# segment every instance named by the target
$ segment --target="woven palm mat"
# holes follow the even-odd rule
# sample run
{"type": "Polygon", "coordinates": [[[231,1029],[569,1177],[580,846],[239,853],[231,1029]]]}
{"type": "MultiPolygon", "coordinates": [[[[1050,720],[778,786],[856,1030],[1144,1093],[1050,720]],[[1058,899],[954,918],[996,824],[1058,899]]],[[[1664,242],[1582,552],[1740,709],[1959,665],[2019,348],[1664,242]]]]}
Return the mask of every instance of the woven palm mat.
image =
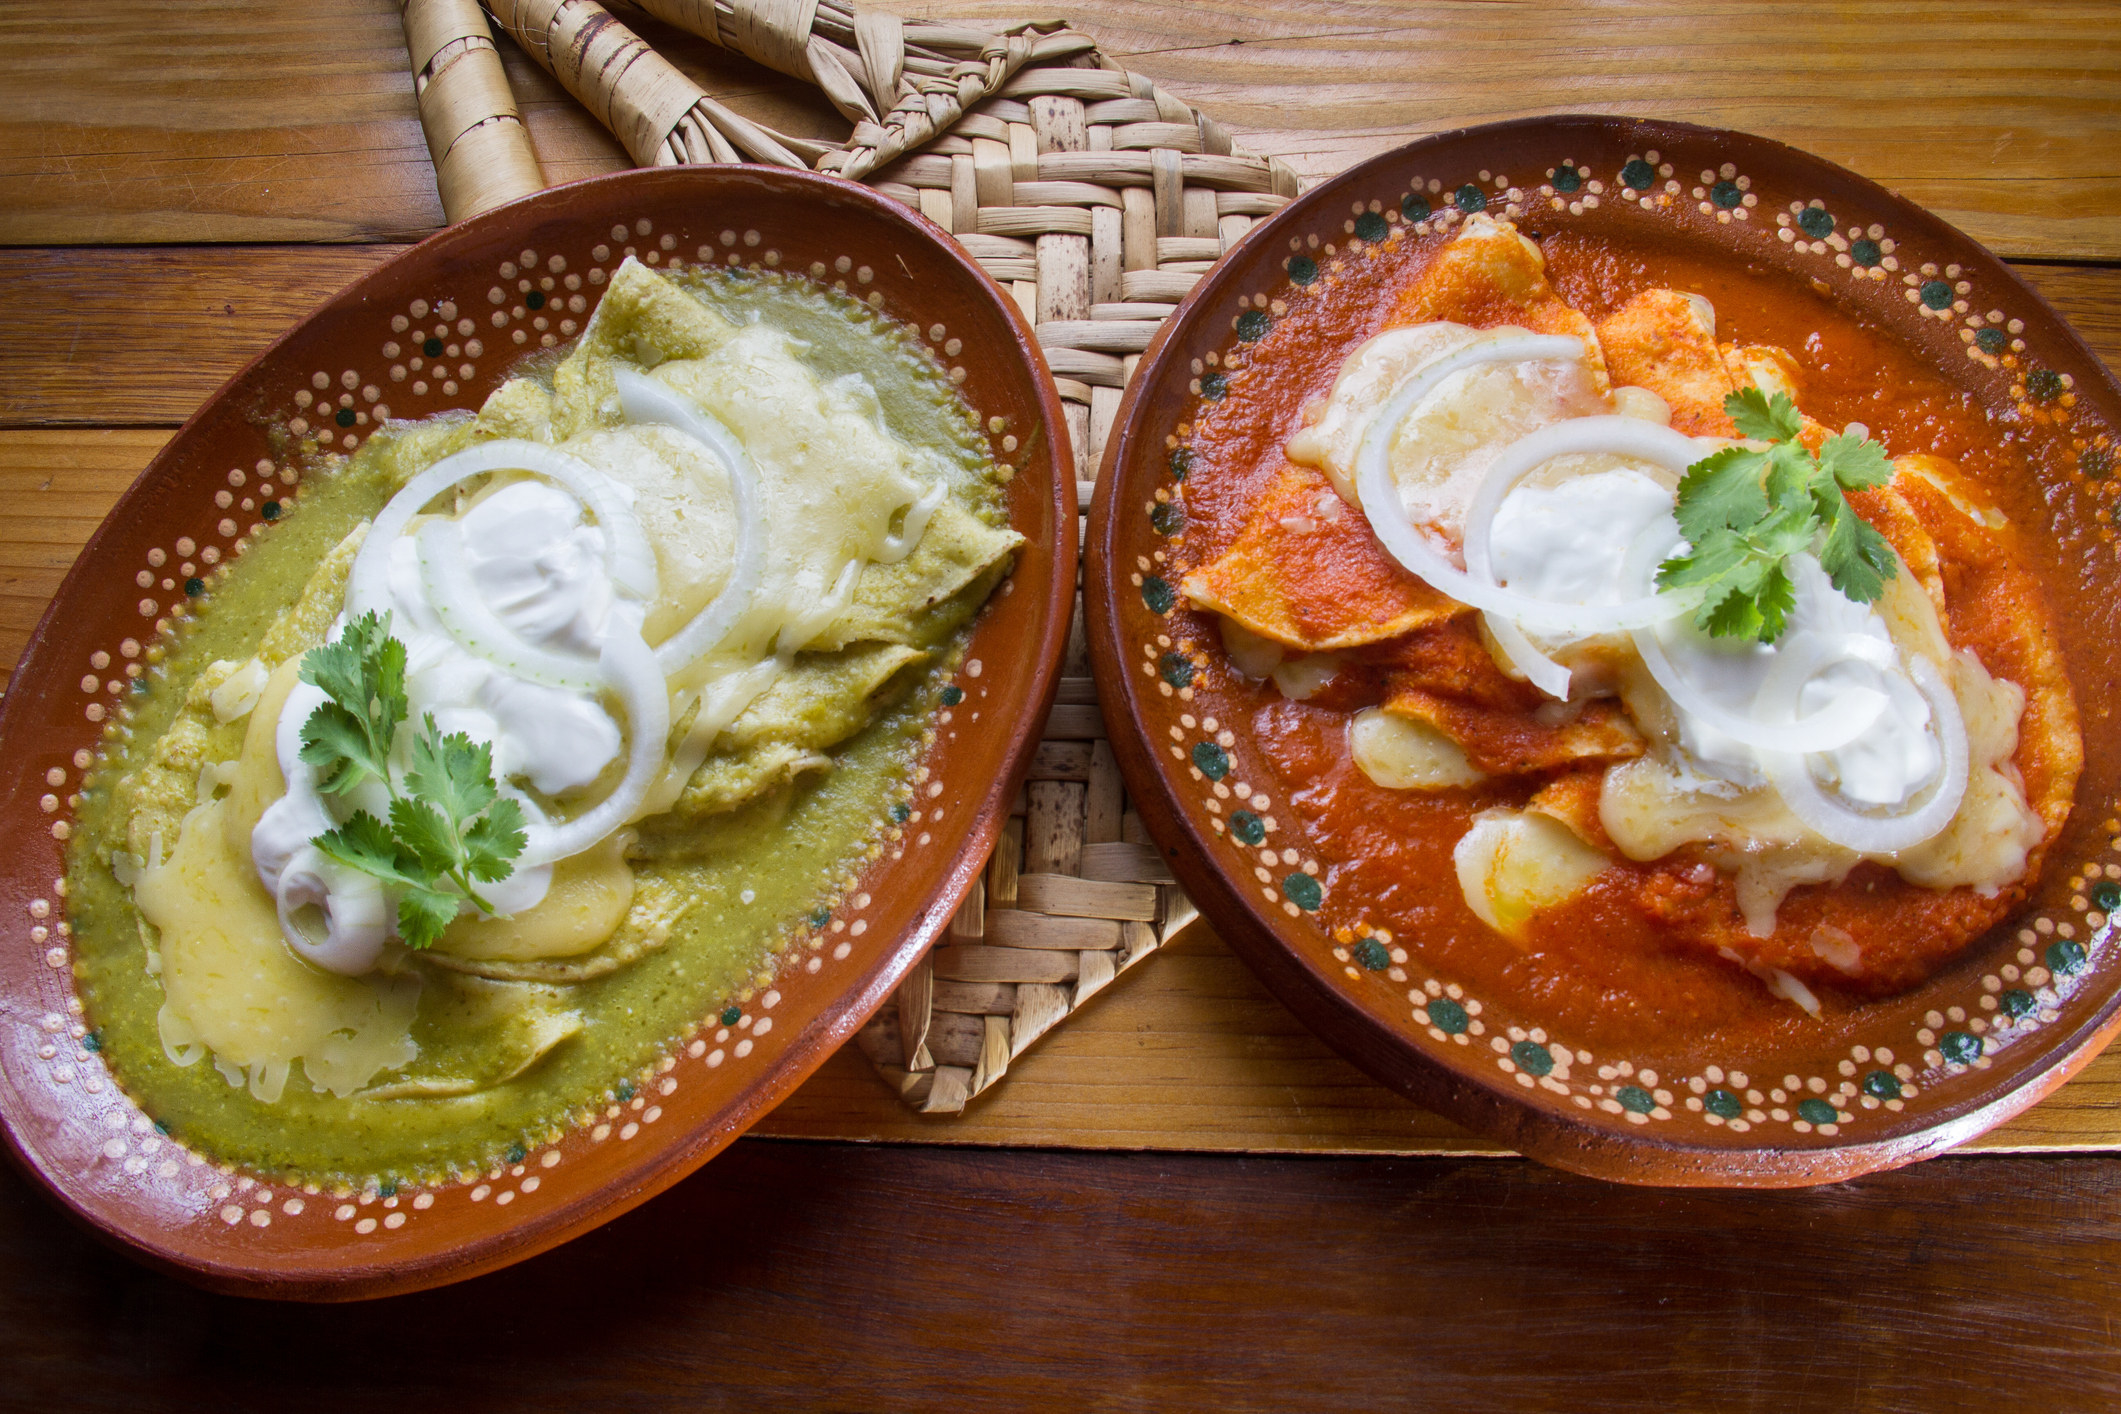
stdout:
{"type": "MultiPolygon", "coordinates": [[[[637,0],[655,17],[815,86],[853,126],[841,144],[782,135],[724,108],[596,0],[483,0],[491,19],[606,125],[639,165],[744,160],[810,168],[866,182],[950,231],[1032,319],[1061,394],[1085,508],[1122,393],[1156,327],[1223,253],[1298,191],[1295,174],[1279,161],[1236,152],[1220,125],[1101,55],[1093,38],[1054,24],[1027,24],[1002,33],[913,21],[838,0],[637,0]]],[[[1089,674],[1079,588],[1059,695],[1028,778],[989,866],[935,948],[858,1037],[862,1050],[907,1103],[922,1112],[953,1113],[1001,1079],[1015,1057],[1196,916],[1128,807],[1089,674]]],[[[544,185],[477,0],[401,0],[416,89],[446,211],[454,221],[544,185]]]]}

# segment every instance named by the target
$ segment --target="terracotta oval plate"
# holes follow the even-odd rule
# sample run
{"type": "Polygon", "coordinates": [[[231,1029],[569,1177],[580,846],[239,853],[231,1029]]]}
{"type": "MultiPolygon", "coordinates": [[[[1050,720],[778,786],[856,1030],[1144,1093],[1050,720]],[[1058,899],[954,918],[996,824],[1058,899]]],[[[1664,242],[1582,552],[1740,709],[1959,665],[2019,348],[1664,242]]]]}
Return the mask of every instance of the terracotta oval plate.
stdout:
{"type": "Polygon", "coordinates": [[[148,1259],[218,1289],[305,1299],[352,1299],[456,1281],[542,1251],[652,1196],[706,1161],[784,1097],[872,1013],[942,928],[982,867],[1037,740],[1064,647],[1077,550],[1075,492],[1060,407],[1042,357],[1018,307],[936,228],[864,187],[828,178],[746,166],[631,171],[547,191],[444,231],[354,284],[267,351],[189,421],[114,508],[66,578],[0,706],[0,768],[12,808],[1,827],[0,912],[14,941],[0,958],[0,1112],[13,1153],[75,1214],[148,1259]],[[272,500],[298,478],[289,450],[306,442],[349,453],[379,421],[478,406],[525,354],[569,340],[594,308],[608,272],[633,253],[654,264],[738,265],[806,273],[916,327],[979,416],[996,460],[1014,469],[1005,504],[1027,546],[974,628],[935,740],[915,772],[913,804],[832,916],[811,927],[770,984],[713,1016],[641,1074],[613,1077],[615,1102],[595,1120],[466,1181],[425,1188],[340,1193],[223,1167],[163,1135],[112,1079],[73,991],[62,859],[74,789],[101,736],[120,727],[126,671],[200,574],[267,529],[272,500]]]}
{"type": "MultiPolygon", "coordinates": [[[[2121,755],[2102,725],[2116,665],[2121,572],[2113,525],[2114,428],[2121,427],[2121,393],[2084,344],[2037,295],[1977,243],[1869,181],[1769,140],[1690,126],[1595,117],[1525,120],[1440,135],[1374,159],[1316,188],[1259,227],[1194,289],[1150,351],[1119,415],[1089,533],[1089,638],[1117,754],[1143,818],[1201,910],[1303,1020],[1373,1074],[1429,1107],[1549,1163],[1593,1175],[1649,1183],[1787,1185],[1827,1181],[1928,1156],[2011,1117],[2050,1091],[2101,1048],[2121,1019],[2121,964],[2105,916],[2121,906],[2115,798],[2121,755]],[[2074,811],[2025,906],[1919,988],[1815,1023],[1796,1011],[1740,1045],[1707,1033],[1637,1045],[1570,1034],[1522,990],[1511,1001],[1424,957],[1420,898],[1392,904],[1397,936],[1379,938],[1350,865],[1360,852],[1323,831],[1301,795],[1307,781],[1279,775],[1255,725],[1280,697],[1233,672],[1213,620],[1184,601],[1189,503],[1218,493],[1184,481],[1197,432],[1270,405],[1293,432],[1301,396],[1324,392],[1342,360],[1383,318],[1363,304],[1392,245],[1445,233],[1476,211],[1510,219],[1541,240],[1571,234],[1669,251],[1788,301],[1822,300],[1903,346],[2020,447],[2039,484],[2012,489],[2057,621],[2085,723],[2086,761],[2074,811]],[[1241,395],[1284,313],[1326,302],[1315,388],[1249,405],[1241,395]]],[[[1448,862],[1427,896],[1459,906],[1448,862]]]]}

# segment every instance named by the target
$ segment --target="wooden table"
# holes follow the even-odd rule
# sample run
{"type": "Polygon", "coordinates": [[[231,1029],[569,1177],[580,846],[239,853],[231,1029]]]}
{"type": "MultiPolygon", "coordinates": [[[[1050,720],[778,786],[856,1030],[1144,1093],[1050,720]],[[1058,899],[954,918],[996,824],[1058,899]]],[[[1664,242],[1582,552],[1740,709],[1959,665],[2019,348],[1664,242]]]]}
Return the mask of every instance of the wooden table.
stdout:
{"type": "MultiPolygon", "coordinates": [[[[2108,1408],[2120,1401],[2121,1164],[2116,1139],[2114,1056],[1985,1144],[2024,1153],[1962,1158],[1802,1194],[1674,1193],[1608,1188],[1503,1158],[1366,1081],[1283,1013],[1211,934],[1196,932],[1155,957],[1029,1055],[961,1120],[908,1116],[848,1051],[764,1126],[679,1189],[563,1250],[463,1287],[346,1310],[278,1307],[204,1296],[97,1247],[10,1171],[0,1175],[0,1399],[8,1407],[377,1406],[433,1399],[529,1406],[736,1404],[762,1394],[798,1407],[1377,1405],[1388,1401],[1485,1408],[1954,1408],[1987,1393],[2029,1408],[2108,1408]]],[[[325,295],[441,223],[392,0],[266,0],[209,7],[106,0],[70,7],[0,2],[0,505],[0,661],[11,661],[82,539],[170,431],[227,374],[325,295]]],[[[1724,124],[1768,133],[1849,165],[1926,204],[2015,260],[2115,365],[2121,356],[2121,6],[1661,4],[1147,4],[1098,0],[1056,6],[1121,61],[1225,121],[1243,144],[1319,176],[1424,132],[1527,113],[1596,109],[1724,124]]],[[[646,21],[642,31],[731,105],[794,132],[835,133],[835,120],[797,85],[646,21]]],[[[550,179],[622,166],[617,145],[512,49],[508,67],[550,179]]],[[[898,4],[902,10],[990,24],[1008,17],[989,3],[898,4]]]]}

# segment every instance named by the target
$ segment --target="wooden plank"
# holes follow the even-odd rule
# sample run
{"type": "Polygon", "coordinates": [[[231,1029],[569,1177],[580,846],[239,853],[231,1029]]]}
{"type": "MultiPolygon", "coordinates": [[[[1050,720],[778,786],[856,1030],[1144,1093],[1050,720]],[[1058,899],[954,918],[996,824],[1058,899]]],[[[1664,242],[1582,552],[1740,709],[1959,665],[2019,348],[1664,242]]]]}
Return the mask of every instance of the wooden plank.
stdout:
{"type": "Polygon", "coordinates": [[[157,430],[0,431],[0,503],[9,507],[0,541],[0,656],[9,677],[63,577],[112,504],[168,439],[168,432],[157,430]]]}
{"type": "MultiPolygon", "coordinates": [[[[1492,1154],[1504,1151],[1372,1082],[1303,1027],[1205,925],[1195,925],[1165,944],[1152,958],[1013,1063],[1009,1080],[945,1126],[909,1113],[853,1048],[840,1052],[758,1127],[756,1133],[792,1137],[977,1144],[1317,1153],[1492,1154]]],[[[2121,1147],[2121,1048],[2115,1048],[2026,1115],[1970,1144],[1969,1152],[2083,1151],[2121,1147]]]]}
{"type": "MultiPolygon", "coordinates": [[[[1791,7],[1766,0],[1718,8],[1708,24],[1695,0],[1657,0],[1612,11],[1563,6],[1436,6],[1386,13],[1354,0],[1217,12],[1210,36],[1198,11],[1177,1],[1076,0],[1065,13],[1103,42],[1109,55],[1214,116],[1245,150],[1281,156],[1306,176],[1321,176],[1425,133],[1524,114],[1604,107],[1741,128],[1793,143],[1885,182],[2007,254],[2121,259],[2121,177],[2109,159],[2121,140],[2121,57],[2109,7],[2092,0],[2046,7],[2035,24],[2011,9],[1926,2],[1885,22],[1860,7],[1791,7]],[[1704,82],[1703,75],[1741,75],[1743,84],[1704,82]]],[[[440,216],[394,5],[385,0],[205,7],[108,0],[48,24],[44,8],[18,0],[1,12],[0,243],[409,239],[436,227],[440,216]]],[[[839,135],[846,125],[800,83],[629,12],[657,49],[739,112],[806,135],[839,135]]],[[[549,181],[569,180],[624,165],[615,142],[506,40],[499,48],[549,181]]],[[[926,18],[994,27],[1017,17],[987,0],[922,4],[926,18]]]]}
{"type": "Polygon", "coordinates": [[[108,249],[0,249],[0,287],[9,291],[11,333],[0,345],[0,426],[179,423],[272,341],[340,289],[406,248],[394,245],[225,248],[172,246],[108,249]]]}
{"type": "MultiPolygon", "coordinates": [[[[281,246],[252,247],[170,246],[105,249],[42,248],[0,249],[0,289],[9,290],[10,337],[0,341],[0,427],[65,424],[110,425],[174,424],[189,416],[225,379],[334,292],[402,249],[398,246],[281,246]]],[[[2027,264],[2017,269],[2077,327],[2111,368],[2121,368],[2121,268],[2027,264]]],[[[1095,716],[1062,714],[1059,707],[1094,707],[1095,694],[1086,675],[1063,679],[1054,720],[1064,734],[1085,738],[1104,734],[1095,716]]]]}
{"type": "Polygon", "coordinates": [[[2121,1370],[2110,1322],[2121,1293],[2121,1160],[1948,1160],[1820,1189],[1757,1193],[1619,1188],[1507,1161],[1375,1162],[743,1142],[668,1193],[556,1251],[484,1279],[468,1292],[338,1306],[236,1304],[142,1267],[51,1212],[26,1179],[0,1165],[0,1352],[12,1405],[23,1409],[272,1408],[306,1401],[327,1409],[390,1408],[421,1387],[498,1408],[808,1408],[898,1411],[1159,1410],[1307,1411],[1421,1408],[1610,1414],[1657,1410],[2098,1410],[2114,1408],[2121,1370]],[[271,1343],[209,1337],[238,1312],[274,1336],[271,1343]],[[115,1354],[109,1332],[118,1309],[147,1312],[115,1354]],[[650,1319],[615,1318],[614,1283],[650,1319]]]}
{"type": "MultiPolygon", "coordinates": [[[[10,100],[0,112],[0,244],[129,243],[179,241],[387,241],[416,239],[439,227],[443,217],[415,104],[398,5],[391,0],[266,0],[238,6],[168,6],[148,0],[100,0],[54,25],[45,6],[12,0],[0,9],[0,89],[10,100]]],[[[641,16],[627,17],[670,60],[743,115],[798,135],[839,137],[847,127],[809,86],[641,16]]],[[[629,166],[612,137],[512,42],[497,46],[548,182],[556,184],[629,166]]]]}

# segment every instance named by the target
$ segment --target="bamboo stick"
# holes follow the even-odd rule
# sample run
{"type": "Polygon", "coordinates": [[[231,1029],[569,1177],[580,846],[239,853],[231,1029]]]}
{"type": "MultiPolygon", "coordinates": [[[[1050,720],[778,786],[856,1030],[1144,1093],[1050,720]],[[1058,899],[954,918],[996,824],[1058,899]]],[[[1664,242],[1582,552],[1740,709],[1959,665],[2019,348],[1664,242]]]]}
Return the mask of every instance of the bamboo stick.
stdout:
{"type": "Polygon", "coordinates": [[[532,144],[510,91],[495,44],[477,0],[402,0],[401,10],[420,115],[446,217],[452,224],[542,188],[546,184],[532,144]]]}

